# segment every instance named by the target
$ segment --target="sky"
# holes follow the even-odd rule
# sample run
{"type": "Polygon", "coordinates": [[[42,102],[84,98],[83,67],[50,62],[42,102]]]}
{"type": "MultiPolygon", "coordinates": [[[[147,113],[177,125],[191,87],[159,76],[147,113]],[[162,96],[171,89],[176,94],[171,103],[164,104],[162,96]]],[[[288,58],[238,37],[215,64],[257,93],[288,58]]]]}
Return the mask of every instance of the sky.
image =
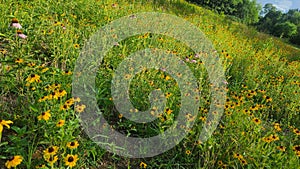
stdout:
{"type": "Polygon", "coordinates": [[[286,12],[290,9],[300,9],[300,0],[257,0],[257,2],[262,4],[262,8],[266,3],[271,3],[278,9],[282,11],[286,12]]]}

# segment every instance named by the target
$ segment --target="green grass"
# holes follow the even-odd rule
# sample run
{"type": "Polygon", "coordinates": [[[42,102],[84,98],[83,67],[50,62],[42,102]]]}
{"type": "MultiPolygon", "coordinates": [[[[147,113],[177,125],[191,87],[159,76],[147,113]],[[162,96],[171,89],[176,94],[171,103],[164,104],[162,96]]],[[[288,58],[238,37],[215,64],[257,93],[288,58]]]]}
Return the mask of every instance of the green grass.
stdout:
{"type": "MultiPolygon", "coordinates": [[[[5,168],[5,163],[14,156],[20,155],[23,160],[16,168],[34,168],[39,165],[45,165],[45,168],[67,168],[64,159],[70,154],[79,156],[75,168],[142,168],[143,162],[149,168],[189,168],[279,168],[296,168],[300,166],[299,135],[300,118],[299,113],[300,59],[300,50],[285,43],[276,38],[257,32],[253,29],[232,21],[228,18],[180,0],[176,1],[155,0],[151,1],[109,1],[83,0],[69,1],[11,1],[5,0],[0,5],[0,86],[1,90],[0,101],[0,119],[3,130],[0,134],[0,168],[5,168]],[[148,12],[150,11],[163,12],[179,16],[194,24],[210,39],[222,60],[228,85],[225,112],[217,129],[205,143],[201,144],[197,140],[208,112],[210,103],[210,87],[208,81],[199,81],[201,92],[199,115],[192,131],[176,146],[167,152],[151,158],[131,159],[110,153],[96,145],[86,134],[81,127],[78,119],[82,104],[72,97],[72,78],[76,60],[86,41],[103,26],[113,20],[139,12],[148,12]],[[22,26],[22,32],[28,37],[24,40],[16,36],[17,30],[9,26],[13,17],[17,18],[22,26]],[[52,146],[57,146],[59,150],[49,159],[45,152],[52,146]],[[76,148],[72,149],[66,145],[77,140],[80,145],[76,148]],[[11,120],[10,128],[6,127],[3,120],[11,120]],[[51,166],[51,162],[56,156],[58,160],[51,166]],[[57,125],[60,120],[65,121],[62,126],[57,125]],[[48,119],[45,115],[48,110],[51,115],[48,119]]],[[[131,102],[138,110],[146,110],[150,108],[148,94],[154,89],[160,88],[165,95],[170,95],[167,100],[167,107],[174,112],[170,113],[164,112],[154,121],[147,125],[140,125],[124,118],[114,107],[110,90],[113,73],[121,62],[133,52],[150,47],[158,47],[171,52],[183,59],[194,57],[190,49],[174,39],[164,36],[152,34],[145,34],[126,39],[112,49],[104,59],[97,73],[97,103],[112,127],[127,135],[138,137],[150,137],[165,131],[176,120],[180,107],[180,90],[175,81],[169,74],[153,69],[139,73],[132,79],[130,92],[131,102]]],[[[197,78],[207,79],[207,74],[202,63],[198,59],[196,63],[186,63],[197,78]]]]}

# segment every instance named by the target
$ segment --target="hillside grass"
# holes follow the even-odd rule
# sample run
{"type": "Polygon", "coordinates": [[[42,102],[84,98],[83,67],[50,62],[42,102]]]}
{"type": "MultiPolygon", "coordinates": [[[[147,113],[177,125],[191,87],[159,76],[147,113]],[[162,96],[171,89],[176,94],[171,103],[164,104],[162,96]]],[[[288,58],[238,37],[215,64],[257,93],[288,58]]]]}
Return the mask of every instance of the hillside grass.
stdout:
{"type": "MultiPolygon", "coordinates": [[[[71,155],[77,155],[78,159],[73,168],[161,168],[165,169],[184,168],[300,168],[300,115],[299,91],[300,81],[300,50],[283,42],[279,39],[257,32],[253,29],[231,20],[227,16],[218,15],[208,10],[180,0],[174,1],[155,0],[127,1],[96,0],[54,1],[14,1],[4,0],[0,5],[0,86],[1,90],[0,101],[0,126],[3,130],[0,134],[0,168],[5,168],[5,164],[20,155],[23,161],[16,168],[67,168],[69,164],[64,161],[71,155]],[[152,12],[154,11],[172,14],[181,17],[197,26],[212,42],[223,64],[228,85],[225,112],[217,129],[205,143],[196,142],[202,127],[205,123],[210,103],[209,82],[202,82],[199,114],[193,129],[186,138],[171,150],[152,158],[132,159],[119,156],[108,152],[89,139],[80,125],[79,114],[84,112],[85,107],[78,98],[72,97],[72,80],[75,63],[85,42],[104,25],[118,18],[140,12],[152,12]],[[10,27],[12,18],[17,18],[22,26],[22,32],[28,37],[24,39],[17,36],[17,29],[10,27]],[[53,154],[49,152],[51,148],[55,150],[53,154]],[[76,146],[71,146],[72,141],[76,146]]],[[[202,63],[187,47],[172,38],[150,34],[144,34],[123,41],[106,56],[97,73],[98,104],[113,128],[128,135],[148,137],[161,133],[173,123],[180,107],[180,91],[174,79],[162,71],[151,70],[140,73],[132,79],[130,94],[133,104],[137,109],[144,110],[149,108],[148,96],[142,93],[150,93],[154,88],[159,88],[169,97],[167,105],[172,112],[163,112],[152,126],[142,126],[125,119],[116,111],[111,98],[110,89],[114,71],[122,60],[131,53],[149,47],[159,47],[177,55],[185,61],[197,78],[208,78],[202,63]],[[195,59],[195,63],[188,62],[195,59]]]]}

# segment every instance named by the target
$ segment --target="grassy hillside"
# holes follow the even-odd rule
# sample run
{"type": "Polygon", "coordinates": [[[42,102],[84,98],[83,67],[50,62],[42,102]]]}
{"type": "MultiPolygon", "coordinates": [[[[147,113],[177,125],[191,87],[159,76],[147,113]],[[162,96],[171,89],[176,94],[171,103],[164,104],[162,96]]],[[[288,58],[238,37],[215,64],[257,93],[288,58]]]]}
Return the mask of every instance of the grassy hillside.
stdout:
{"type": "Polygon", "coordinates": [[[109,0],[39,1],[16,1],[4,0],[0,5],[0,86],[1,90],[0,101],[0,168],[17,166],[17,168],[65,168],[69,167],[78,168],[161,168],[165,169],[184,168],[299,168],[300,164],[300,102],[299,90],[300,82],[300,50],[282,42],[278,39],[257,32],[253,29],[232,21],[228,18],[181,0],[141,0],[113,1],[109,0]],[[211,40],[223,65],[227,83],[227,97],[223,115],[218,127],[207,141],[201,144],[197,139],[204,124],[206,124],[211,101],[209,81],[203,63],[187,46],[169,37],[150,33],[132,37],[121,42],[112,49],[104,59],[97,73],[97,104],[112,127],[126,135],[138,137],[151,137],[163,132],[175,122],[181,105],[180,89],[169,73],[152,69],[137,74],[131,82],[130,97],[135,108],[146,111],[149,107],[148,95],[154,89],[160,88],[167,98],[167,109],[163,111],[151,125],[141,125],[125,119],[115,108],[111,96],[111,81],[118,66],[125,58],[133,52],[147,48],[160,48],[175,54],[186,63],[199,81],[201,94],[198,117],[187,116],[188,120],[197,120],[189,134],[174,148],[155,157],[131,159],[113,154],[98,146],[85,133],[79,123],[79,117],[88,108],[84,101],[72,96],[72,81],[76,60],[88,39],[103,26],[118,18],[141,12],[153,12],[153,11],[171,14],[181,17],[195,25],[211,40]],[[22,30],[10,26],[14,17],[22,26],[22,30]]]}

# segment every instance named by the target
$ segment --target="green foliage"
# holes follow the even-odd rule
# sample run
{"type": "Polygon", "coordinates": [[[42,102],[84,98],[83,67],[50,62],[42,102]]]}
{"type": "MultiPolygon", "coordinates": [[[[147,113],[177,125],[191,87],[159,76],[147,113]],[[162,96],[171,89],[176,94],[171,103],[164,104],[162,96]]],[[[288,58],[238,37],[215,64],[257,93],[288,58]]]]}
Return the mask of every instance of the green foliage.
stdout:
{"type": "Polygon", "coordinates": [[[290,9],[287,13],[283,13],[276,8],[276,7],[269,3],[264,6],[264,7],[261,13],[262,15],[259,21],[256,25],[257,29],[266,33],[282,38],[286,38],[291,42],[299,45],[300,43],[298,39],[300,36],[300,30],[299,32],[300,24],[300,13],[299,9],[290,9]]]}
{"type": "Polygon", "coordinates": [[[279,23],[275,24],[274,29],[274,35],[277,36],[281,37],[290,38],[293,36],[297,35],[297,26],[294,24],[288,21],[287,21],[283,23],[279,23]]]}
{"type": "Polygon", "coordinates": [[[262,7],[258,4],[257,4],[256,0],[222,0],[224,1],[216,0],[189,0],[189,1],[209,8],[219,13],[227,15],[231,15],[241,19],[242,22],[246,24],[252,24],[258,22],[259,16],[259,12],[261,8],[262,7]]]}
{"type": "Polygon", "coordinates": [[[77,155],[79,159],[73,168],[115,168],[119,169],[156,168],[170,169],[177,168],[203,168],[207,169],[224,168],[298,168],[300,164],[298,146],[300,142],[299,91],[300,51],[275,38],[260,33],[240,23],[231,21],[228,16],[220,15],[181,0],[171,1],[159,0],[151,1],[119,0],[117,5],[113,0],[71,0],[67,1],[57,0],[42,1],[38,0],[15,2],[11,0],[5,0],[0,5],[0,34],[0,123],[1,127],[0,138],[0,169],[15,156],[23,157],[21,162],[15,168],[30,169],[42,166],[42,168],[68,168],[65,163],[68,154],[77,155]],[[198,142],[198,138],[207,117],[211,102],[210,87],[205,69],[200,59],[190,62],[195,57],[185,45],[167,36],[150,34],[138,35],[122,41],[107,54],[98,70],[96,85],[96,97],[98,105],[110,123],[108,127],[113,128],[126,135],[149,137],[165,131],[176,119],[176,113],[180,108],[180,89],[172,76],[159,70],[149,70],[141,72],[133,77],[130,86],[130,99],[138,109],[149,109],[148,94],[155,88],[159,88],[169,96],[167,106],[174,112],[165,113],[150,124],[137,124],[123,117],[116,110],[110,94],[111,80],[118,65],[131,53],[146,48],[160,48],[173,53],[182,58],[199,80],[201,94],[198,116],[195,124],[187,137],[171,150],[154,157],[142,159],[128,159],[108,152],[90,139],[80,125],[80,114],[84,114],[84,101],[72,96],[72,74],[78,55],[86,40],[104,25],[115,19],[145,11],[163,12],[177,15],[194,24],[210,39],[214,46],[226,73],[226,79],[228,83],[226,104],[224,108],[225,113],[211,138],[204,143],[198,142]],[[26,40],[19,37],[16,29],[10,26],[13,17],[17,18],[22,26],[22,32],[27,36],[26,40]],[[47,159],[50,147],[57,150],[47,159]],[[71,147],[70,142],[78,143],[71,147]]]}

